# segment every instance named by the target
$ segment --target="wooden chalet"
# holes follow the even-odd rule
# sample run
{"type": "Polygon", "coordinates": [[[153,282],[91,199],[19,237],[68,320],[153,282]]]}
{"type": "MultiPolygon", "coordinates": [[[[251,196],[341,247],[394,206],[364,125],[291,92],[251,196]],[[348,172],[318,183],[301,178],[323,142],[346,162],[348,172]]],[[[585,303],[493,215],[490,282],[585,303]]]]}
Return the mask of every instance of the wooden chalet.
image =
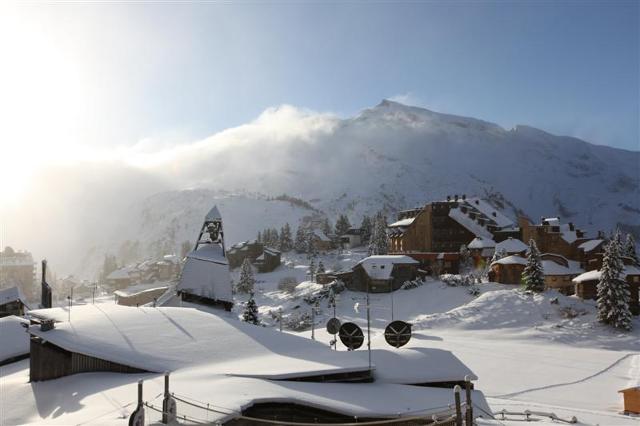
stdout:
{"type": "Polygon", "coordinates": [[[505,284],[520,284],[522,273],[526,265],[527,261],[524,257],[517,255],[511,255],[493,262],[490,266],[489,277],[490,281],[505,284]]]}
{"type": "Polygon", "coordinates": [[[576,260],[580,260],[580,251],[579,247],[588,240],[586,237],[585,232],[577,228],[572,222],[566,223],[562,223],[559,217],[552,217],[550,218],[542,217],[540,224],[533,224],[526,218],[520,216],[519,221],[523,242],[527,242],[532,239],[535,241],[540,251],[544,253],[556,253],[561,255],[568,259],[576,260]]]}
{"type": "Polygon", "coordinates": [[[12,287],[0,290],[0,318],[12,315],[22,317],[29,308],[26,302],[26,299],[19,287],[12,287]]]}
{"type": "Polygon", "coordinates": [[[228,249],[226,253],[230,268],[236,268],[241,266],[245,259],[249,259],[250,262],[254,263],[257,258],[263,254],[265,248],[264,244],[255,240],[251,241],[247,241],[235,244],[228,249]]]}
{"type": "Polygon", "coordinates": [[[350,282],[345,282],[348,289],[355,291],[361,291],[374,293],[389,292],[397,290],[407,281],[416,279],[418,275],[418,268],[419,262],[409,256],[397,255],[385,255],[381,256],[370,256],[362,260],[353,267],[353,273],[350,282]]]}
{"type": "MultiPolygon", "coordinates": [[[[599,270],[592,270],[576,276],[572,281],[575,285],[575,294],[579,297],[583,299],[597,300],[597,286],[600,280],[601,275],[599,270]]],[[[623,274],[624,278],[629,285],[630,293],[630,306],[631,310],[634,315],[640,315],[640,305],[639,301],[640,297],[640,266],[632,264],[627,257],[625,260],[625,268],[623,274]]]]}
{"type": "Polygon", "coordinates": [[[260,273],[270,272],[277,268],[281,263],[281,252],[277,250],[267,247],[265,247],[262,254],[256,258],[254,264],[257,268],[260,273]]]}
{"type": "Polygon", "coordinates": [[[579,261],[571,261],[560,255],[550,253],[546,253],[541,255],[544,277],[545,289],[555,289],[566,295],[572,295],[575,291],[575,285],[571,280],[584,272],[580,267],[579,261]]]}
{"type": "Polygon", "coordinates": [[[341,236],[340,234],[340,244],[341,248],[345,249],[349,249],[357,247],[362,246],[364,242],[363,239],[363,229],[359,228],[351,228],[341,236]]]}
{"type": "Polygon", "coordinates": [[[452,257],[458,254],[462,246],[467,246],[474,240],[478,246],[482,242],[492,242],[492,244],[479,246],[476,255],[480,258],[484,249],[493,247],[496,241],[500,241],[518,233],[514,223],[487,202],[479,198],[460,197],[456,195],[445,200],[429,203],[423,207],[402,211],[398,214],[397,221],[388,226],[389,244],[389,253],[407,255],[421,261],[423,270],[433,271],[440,267],[443,272],[458,273],[458,261],[452,257]],[[447,258],[440,266],[436,260],[443,257],[447,258]]]}

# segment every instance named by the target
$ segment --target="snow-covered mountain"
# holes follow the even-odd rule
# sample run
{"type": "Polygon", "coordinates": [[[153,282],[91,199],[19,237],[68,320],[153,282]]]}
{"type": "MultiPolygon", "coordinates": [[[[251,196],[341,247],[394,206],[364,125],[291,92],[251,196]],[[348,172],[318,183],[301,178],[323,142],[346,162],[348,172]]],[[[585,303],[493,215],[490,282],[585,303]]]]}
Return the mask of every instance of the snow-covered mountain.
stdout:
{"type": "MultiPolygon", "coordinates": [[[[391,212],[455,194],[463,194],[487,197],[513,217],[520,211],[537,221],[540,216],[557,215],[591,231],[619,226],[640,236],[640,152],[595,145],[572,137],[556,136],[534,128],[519,125],[509,131],[495,124],[476,119],[444,114],[385,100],[378,105],[346,119],[285,106],[269,109],[253,122],[218,133],[204,140],[146,155],[144,168],[135,168],[145,186],[126,199],[120,196],[130,184],[118,181],[119,187],[108,192],[119,194],[118,206],[129,206],[108,211],[104,235],[92,241],[94,254],[105,249],[113,250],[124,240],[156,241],[174,233],[172,240],[192,239],[205,213],[212,204],[219,203],[231,243],[252,237],[261,229],[289,222],[293,225],[312,210],[282,201],[270,201],[267,197],[284,194],[302,199],[334,220],[339,213],[346,213],[356,223],[364,212],[371,213],[381,208],[391,212]],[[201,189],[184,191],[183,187],[201,189]]],[[[95,204],[83,203],[82,191],[75,191],[69,202],[82,206],[83,217],[90,216],[95,204]]],[[[94,183],[97,192],[112,179],[101,179],[94,183]]],[[[86,254],[87,245],[70,248],[86,254]]],[[[102,215],[110,203],[104,201],[99,210],[102,215]]]]}

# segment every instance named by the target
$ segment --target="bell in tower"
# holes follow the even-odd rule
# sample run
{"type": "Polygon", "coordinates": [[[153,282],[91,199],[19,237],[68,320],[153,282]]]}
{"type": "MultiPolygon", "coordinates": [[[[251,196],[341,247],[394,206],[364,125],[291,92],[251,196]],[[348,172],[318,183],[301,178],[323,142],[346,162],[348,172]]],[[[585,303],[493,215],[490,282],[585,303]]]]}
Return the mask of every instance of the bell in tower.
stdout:
{"type": "Polygon", "coordinates": [[[206,215],[195,244],[194,250],[187,254],[185,262],[177,289],[183,301],[223,307],[229,311],[233,305],[233,300],[229,267],[225,252],[223,224],[219,210],[214,206],[206,215]]]}

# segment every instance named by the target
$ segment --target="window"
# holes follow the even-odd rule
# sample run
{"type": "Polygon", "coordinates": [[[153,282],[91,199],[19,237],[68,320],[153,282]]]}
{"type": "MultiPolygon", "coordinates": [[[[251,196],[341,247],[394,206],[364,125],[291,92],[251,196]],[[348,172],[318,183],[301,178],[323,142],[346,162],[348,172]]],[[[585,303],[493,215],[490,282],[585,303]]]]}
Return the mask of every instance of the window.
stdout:
{"type": "Polygon", "coordinates": [[[381,269],[385,269],[385,265],[381,265],[380,268],[381,269]]]}

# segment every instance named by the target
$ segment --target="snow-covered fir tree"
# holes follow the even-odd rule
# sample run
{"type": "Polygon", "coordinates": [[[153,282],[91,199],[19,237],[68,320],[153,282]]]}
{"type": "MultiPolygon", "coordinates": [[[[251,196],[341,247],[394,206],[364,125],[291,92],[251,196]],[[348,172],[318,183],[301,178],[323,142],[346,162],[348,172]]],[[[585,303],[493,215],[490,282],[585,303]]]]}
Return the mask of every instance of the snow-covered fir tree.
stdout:
{"type": "Polygon", "coordinates": [[[636,243],[634,238],[632,234],[628,233],[626,237],[624,245],[624,255],[633,259],[635,263],[639,262],[638,256],[636,250],[636,243]]]}
{"type": "Polygon", "coordinates": [[[291,229],[289,223],[286,223],[281,229],[280,231],[278,249],[283,252],[288,252],[292,250],[294,244],[292,238],[291,229]]]}
{"type": "Polygon", "coordinates": [[[248,258],[242,262],[239,280],[236,286],[236,291],[239,293],[252,293],[254,289],[255,281],[252,266],[248,258]]]}
{"type": "Polygon", "coordinates": [[[256,325],[259,325],[258,307],[255,301],[253,292],[250,292],[248,301],[246,302],[242,317],[243,321],[256,325]]]}
{"type": "Polygon", "coordinates": [[[306,234],[306,250],[307,256],[308,258],[312,258],[317,256],[316,244],[316,240],[318,237],[312,229],[309,229],[307,233],[306,234]]]}
{"type": "Polygon", "coordinates": [[[309,268],[308,266],[308,271],[311,283],[312,282],[314,282],[315,273],[316,273],[315,257],[313,255],[310,259],[309,268]]]}
{"type": "Polygon", "coordinates": [[[260,231],[259,230],[257,236],[256,241],[260,243],[262,242],[262,232],[260,231]]]}
{"type": "Polygon", "coordinates": [[[522,274],[522,279],[526,289],[527,290],[538,292],[544,291],[544,273],[540,253],[534,240],[532,238],[529,242],[529,248],[527,256],[527,263],[522,274]]]}
{"type": "Polygon", "coordinates": [[[343,214],[341,214],[338,219],[335,226],[335,230],[337,235],[339,236],[345,234],[351,227],[350,221],[349,220],[347,216],[343,214]]]}
{"type": "Polygon", "coordinates": [[[295,251],[299,253],[303,253],[306,252],[307,248],[307,236],[305,230],[303,226],[299,226],[296,232],[296,235],[294,243],[294,247],[295,251]]]}
{"type": "Polygon", "coordinates": [[[505,249],[500,249],[502,250],[495,251],[490,261],[489,262],[489,267],[490,265],[490,264],[507,256],[507,253],[505,249]]]}
{"type": "Polygon", "coordinates": [[[361,224],[362,234],[362,238],[363,242],[367,242],[370,240],[372,232],[372,222],[371,217],[367,216],[369,215],[364,215],[361,224]]]}
{"type": "Polygon", "coordinates": [[[322,231],[323,231],[325,235],[329,236],[333,234],[333,228],[328,218],[325,218],[322,225],[322,231]]]}
{"type": "Polygon", "coordinates": [[[604,324],[608,324],[616,328],[626,330],[630,330],[632,326],[632,318],[630,308],[630,294],[629,285],[622,275],[624,268],[621,256],[621,248],[619,244],[620,238],[614,238],[606,245],[604,253],[600,279],[597,285],[598,320],[604,324]]]}
{"type": "Polygon", "coordinates": [[[316,272],[315,270],[316,274],[326,273],[325,267],[322,261],[323,260],[320,260],[317,267],[316,272]]]}
{"type": "Polygon", "coordinates": [[[388,236],[386,231],[387,225],[386,220],[381,211],[374,218],[372,235],[369,244],[369,249],[368,251],[369,255],[383,255],[387,254],[388,250],[388,236]]]}

